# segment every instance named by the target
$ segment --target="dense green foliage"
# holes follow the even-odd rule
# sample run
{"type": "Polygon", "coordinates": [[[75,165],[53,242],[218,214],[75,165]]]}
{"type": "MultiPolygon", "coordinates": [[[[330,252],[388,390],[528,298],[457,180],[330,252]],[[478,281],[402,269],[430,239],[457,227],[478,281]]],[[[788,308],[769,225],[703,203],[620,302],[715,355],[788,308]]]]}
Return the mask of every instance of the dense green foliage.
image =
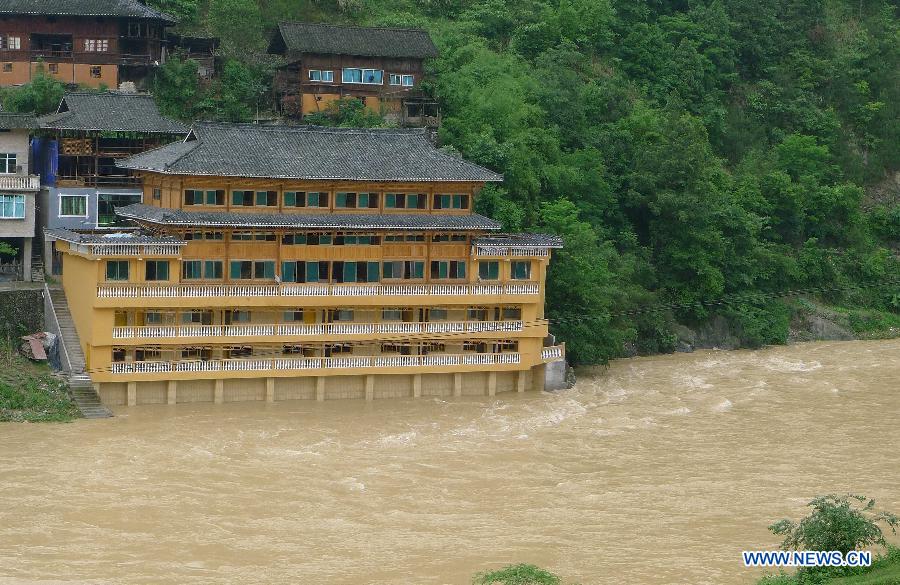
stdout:
{"type": "Polygon", "coordinates": [[[560,585],[561,581],[557,576],[536,566],[527,564],[518,564],[505,567],[498,570],[478,574],[473,581],[473,585],[560,585]]]}
{"type": "Polygon", "coordinates": [[[12,346],[4,341],[0,347],[0,421],[31,422],[60,422],[69,421],[79,416],[77,409],[69,397],[65,383],[52,376],[49,369],[46,365],[35,364],[16,354],[12,346]]]}
{"type": "Polygon", "coordinates": [[[874,559],[871,567],[858,568],[828,571],[809,572],[790,574],[783,574],[765,577],[759,581],[757,585],[900,585],[900,549],[891,546],[886,554],[874,559]]]}
{"type": "Polygon", "coordinates": [[[18,87],[3,88],[0,94],[4,111],[27,113],[48,114],[56,111],[65,91],[64,85],[46,73],[43,64],[39,63],[33,77],[30,82],[18,87]]]}
{"type": "MultiPolygon", "coordinates": [[[[279,18],[427,27],[441,52],[426,88],[438,98],[444,115],[439,139],[469,159],[505,174],[504,184],[484,189],[477,208],[503,221],[510,230],[547,230],[567,236],[567,248],[555,258],[548,287],[548,313],[573,362],[601,362],[620,354],[626,342],[643,351],[671,351],[674,347],[673,322],[696,325],[719,313],[732,320],[747,346],[785,341],[788,316],[776,297],[786,291],[813,290],[825,303],[896,313],[900,216],[895,176],[900,166],[900,52],[896,6],[888,0],[698,0],[694,2],[657,2],[649,0],[272,0],[158,0],[161,5],[192,15],[186,27],[222,35],[224,51],[248,73],[231,72],[241,88],[192,86],[167,98],[163,84],[156,87],[168,112],[189,116],[247,119],[259,103],[254,84],[270,82],[275,62],[264,55],[268,35],[279,18]],[[753,301],[728,301],[759,292],[753,301]]],[[[350,110],[322,122],[353,120],[350,110]]]]}

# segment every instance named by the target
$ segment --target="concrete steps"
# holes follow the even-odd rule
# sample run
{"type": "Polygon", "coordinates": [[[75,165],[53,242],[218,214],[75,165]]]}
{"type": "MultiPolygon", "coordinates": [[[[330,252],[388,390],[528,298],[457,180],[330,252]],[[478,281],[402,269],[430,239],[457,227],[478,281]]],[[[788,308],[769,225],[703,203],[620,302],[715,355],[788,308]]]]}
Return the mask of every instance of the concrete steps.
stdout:
{"type": "Polygon", "coordinates": [[[77,331],[73,323],[64,291],[58,288],[48,289],[61,335],[61,342],[65,347],[65,352],[69,360],[68,385],[74,402],[85,418],[104,418],[113,416],[111,411],[103,405],[94,389],[90,376],[85,372],[86,364],[77,331]]]}

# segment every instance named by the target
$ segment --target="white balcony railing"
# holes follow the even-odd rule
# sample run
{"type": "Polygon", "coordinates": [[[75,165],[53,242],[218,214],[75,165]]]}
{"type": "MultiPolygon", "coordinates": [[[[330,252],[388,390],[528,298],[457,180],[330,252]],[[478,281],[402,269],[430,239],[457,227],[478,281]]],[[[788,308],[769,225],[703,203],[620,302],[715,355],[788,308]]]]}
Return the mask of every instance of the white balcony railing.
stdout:
{"type": "Polygon", "coordinates": [[[98,285],[97,298],[204,298],[227,297],[299,297],[322,296],[357,297],[390,296],[438,296],[533,295],[540,294],[540,285],[535,282],[500,284],[304,284],[258,285],[254,284],[164,285],[116,285],[108,284],[98,285]]]}
{"type": "Polygon", "coordinates": [[[517,332],[523,331],[524,325],[522,321],[481,321],[455,322],[438,321],[432,322],[337,323],[319,324],[301,324],[297,323],[277,324],[192,325],[138,326],[113,327],[113,339],[201,338],[210,337],[249,337],[347,335],[454,333],[517,332]]]}
{"type": "Polygon", "coordinates": [[[75,252],[87,255],[107,257],[114,256],[154,257],[165,256],[179,256],[184,244],[137,244],[105,243],[70,243],[70,249],[75,252]]]}
{"type": "Polygon", "coordinates": [[[489,246],[477,245],[473,247],[475,257],[476,256],[517,257],[546,257],[550,255],[550,249],[545,247],[513,246],[489,246]]]}
{"type": "Polygon", "coordinates": [[[195,360],[173,361],[118,362],[112,364],[112,374],[148,374],[178,372],[262,371],[286,371],[320,369],[348,369],[393,368],[439,366],[520,364],[521,358],[520,353],[474,354],[437,354],[414,356],[370,356],[274,358],[233,359],[201,361],[195,360]]]}
{"type": "Polygon", "coordinates": [[[541,348],[541,358],[543,362],[548,362],[562,360],[565,356],[565,344],[541,348]]]}
{"type": "Polygon", "coordinates": [[[6,176],[0,175],[0,190],[29,191],[38,191],[40,188],[40,177],[32,175],[10,175],[6,176]]]}

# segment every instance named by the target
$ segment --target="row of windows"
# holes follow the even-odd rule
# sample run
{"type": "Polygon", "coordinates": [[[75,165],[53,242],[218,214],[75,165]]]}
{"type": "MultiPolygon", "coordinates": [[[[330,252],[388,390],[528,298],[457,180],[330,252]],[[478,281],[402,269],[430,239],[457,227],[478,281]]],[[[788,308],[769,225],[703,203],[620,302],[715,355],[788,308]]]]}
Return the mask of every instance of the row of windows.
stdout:
{"type": "MultiPolygon", "coordinates": [[[[98,79],[102,78],[102,66],[90,66],[89,72],[91,78],[98,79]]],[[[59,74],[59,63],[47,63],[47,70],[49,74],[59,74]]],[[[13,71],[13,63],[9,62],[2,63],[2,71],[5,73],[9,73],[13,71]]]]}
{"type": "MultiPolygon", "coordinates": [[[[384,77],[384,70],[364,68],[342,68],[342,79],[343,83],[352,83],[374,85],[383,85],[384,77]]],[[[308,74],[309,80],[318,82],[331,83],[334,81],[334,70],[325,70],[309,69],[308,74]]],[[[389,73],[388,78],[389,85],[410,87],[414,85],[414,76],[409,74],[389,73]]]]}
{"type": "MultiPolygon", "coordinates": [[[[230,200],[231,206],[278,207],[278,191],[232,190],[230,200]]],[[[307,192],[285,191],[282,198],[282,207],[315,208],[329,208],[330,192],[307,192]]],[[[336,192],[334,199],[334,207],[341,209],[378,209],[380,193],[336,192]]],[[[420,193],[384,193],[384,208],[389,209],[427,209],[428,195],[420,193]]],[[[226,202],[226,191],[221,189],[203,190],[189,189],[184,191],[184,206],[224,206],[226,202]]],[[[432,209],[469,209],[470,198],[469,194],[434,194],[432,201],[432,209]]]]}
{"type": "MultiPolygon", "coordinates": [[[[334,261],[282,261],[280,278],[283,282],[300,283],[334,282],[338,283],[363,282],[378,282],[382,280],[409,280],[424,279],[425,261],[397,260],[378,262],[334,261]]],[[[276,280],[276,262],[272,260],[230,260],[228,273],[231,280],[276,280]]],[[[184,260],[182,264],[181,279],[186,280],[219,280],[223,278],[224,261],[218,260],[184,260]]],[[[462,260],[434,260],[429,263],[429,275],[431,279],[450,280],[466,279],[467,262],[462,260]]],[[[169,261],[148,259],[145,263],[145,281],[169,281],[169,261]]],[[[128,260],[118,260],[106,262],[106,281],[128,281],[130,276],[128,260]]],[[[499,261],[478,261],[478,277],[482,280],[499,280],[499,261]]],[[[531,275],[531,263],[527,261],[512,261],[511,266],[511,280],[529,280],[531,275]]]]}
{"type": "MultiPolygon", "coordinates": [[[[353,308],[327,309],[308,309],[298,308],[279,312],[283,323],[305,323],[307,315],[317,324],[321,318],[323,323],[344,322],[355,322],[358,316],[353,308]]],[[[143,322],[147,325],[172,325],[179,321],[184,325],[212,325],[214,320],[214,314],[212,310],[181,311],[179,320],[174,311],[145,311],[143,322]]],[[[474,306],[460,309],[465,312],[465,319],[470,321],[522,320],[522,308],[514,306],[493,307],[474,306]]],[[[398,321],[405,322],[417,322],[413,317],[413,309],[406,307],[386,307],[379,310],[373,309],[362,310],[361,322],[369,322],[376,313],[380,311],[381,321],[386,322],[398,321]]],[[[257,311],[231,309],[223,311],[221,319],[224,324],[241,323],[251,323],[257,311]]],[[[446,321],[450,317],[448,308],[424,308],[422,316],[424,321],[446,321]]],[[[128,318],[123,314],[123,321],[128,318]]]]}
{"type": "Polygon", "coordinates": [[[25,195],[6,195],[0,194],[0,219],[25,219],[25,195]]]}
{"type": "MultiPolygon", "coordinates": [[[[304,233],[283,234],[281,242],[285,245],[378,245],[382,243],[415,242],[424,242],[428,241],[424,234],[392,234],[381,236],[372,234],[342,233],[304,233]]],[[[230,241],[256,241],[277,242],[277,235],[273,232],[254,232],[232,231],[229,236],[230,241]]],[[[220,231],[193,231],[183,233],[183,238],[188,241],[225,241],[225,233],[220,231]]],[[[431,243],[465,243],[469,240],[467,234],[435,234],[430,237],[431,243]]]]}

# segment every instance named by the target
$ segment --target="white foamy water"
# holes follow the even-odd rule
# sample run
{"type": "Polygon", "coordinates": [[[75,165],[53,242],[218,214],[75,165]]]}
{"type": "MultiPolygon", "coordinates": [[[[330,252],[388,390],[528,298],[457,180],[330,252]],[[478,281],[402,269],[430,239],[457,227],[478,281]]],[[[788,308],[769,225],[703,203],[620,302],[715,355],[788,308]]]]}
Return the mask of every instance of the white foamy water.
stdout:
{"type": "Polygon", "coordinates": [[[524,394],[482,398],[204,405],[151,406],[120,410],[117,418],[60,425],[0,425],[0,583],[185,584],[251,584],[424,585],[469,584],[474,573],[514,562],[532,562],[559,573],[567,584],[752,584],[760,573],[741,567],[740,550],[777,547],[778,541],[765,528],[780,517],[801,517],[805,501],[820,493],[855,491],[874,497],[886,508],[900,512],[900,424],[900,340],[809,344],[760,351],[706,352],[625,360],[581,373],[576,389],[556,395],[524,394]]]}

